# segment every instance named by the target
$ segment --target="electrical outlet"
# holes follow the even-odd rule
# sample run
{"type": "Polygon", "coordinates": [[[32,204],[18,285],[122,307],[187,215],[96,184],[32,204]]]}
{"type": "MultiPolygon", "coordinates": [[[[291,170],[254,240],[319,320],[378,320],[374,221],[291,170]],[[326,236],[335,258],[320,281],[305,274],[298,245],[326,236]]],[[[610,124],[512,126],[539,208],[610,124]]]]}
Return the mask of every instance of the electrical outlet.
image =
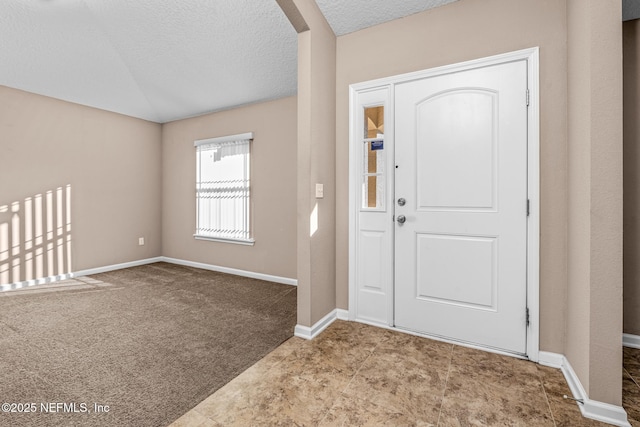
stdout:
{"type": "Polygon", "coordinates": [[[141,246],[145,245],[145,241],[144,237],[140,237],[139,240],[139,246],[141,246]]]}
{"type": "Polygon", "coordinates": [[[317,183],[316,183],[315,194],[316,192],[315,197],[319,199],[319,198],[323,198],[323,184],[317,183]]]}

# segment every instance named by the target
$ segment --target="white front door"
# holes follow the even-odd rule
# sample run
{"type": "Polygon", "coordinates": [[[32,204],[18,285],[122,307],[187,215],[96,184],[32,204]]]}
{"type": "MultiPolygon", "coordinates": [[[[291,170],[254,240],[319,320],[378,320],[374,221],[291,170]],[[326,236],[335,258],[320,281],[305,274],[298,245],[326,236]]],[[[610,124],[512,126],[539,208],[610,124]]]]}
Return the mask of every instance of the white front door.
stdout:
{"type": "Polygon", "coordinates": [[[396,327],[520,354],[526,354],[527,260],[527,61],[511,62],[396,84],[395,90],[395,238],[394,321],[396,327]]]}

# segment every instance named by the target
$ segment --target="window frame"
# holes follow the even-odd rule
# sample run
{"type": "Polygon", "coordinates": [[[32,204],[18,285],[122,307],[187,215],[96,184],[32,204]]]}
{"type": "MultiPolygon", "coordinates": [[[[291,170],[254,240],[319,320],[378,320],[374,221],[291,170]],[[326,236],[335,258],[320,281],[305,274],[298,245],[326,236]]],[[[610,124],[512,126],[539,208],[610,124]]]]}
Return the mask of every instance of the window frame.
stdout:
{"type": "Polygon", "coordinates": [[[252,145],[254,138],[253,132],[203,139],[194,141],[194,146],[196,150],[196,186],[195,190],[196,214],[195,232],[193,235],[196,240],[202,240],[245,245],[254,245],[252,213],[251,183],[251,159],[252,145]],[[247,162],[244,173],[247,184],[246,189],[247,194],[246,199],[246,214],[244,217],[248,238],[236,238],[203,234],[197,233],[200,229],[200,208],[201,198],[199,197],[200,173],[202,160],[199,155],[201,147],[209,145],[235,143],[243,143],[247,141],[249,148],[247,155],[247,162]]]}

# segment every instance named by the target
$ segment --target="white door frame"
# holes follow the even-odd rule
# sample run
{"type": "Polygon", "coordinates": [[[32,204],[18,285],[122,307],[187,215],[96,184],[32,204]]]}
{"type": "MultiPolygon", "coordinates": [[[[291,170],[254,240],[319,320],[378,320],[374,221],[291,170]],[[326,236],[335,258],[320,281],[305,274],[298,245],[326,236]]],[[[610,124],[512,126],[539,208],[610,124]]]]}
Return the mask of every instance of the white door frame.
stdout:
{"type": "MultiPolygon", "coordinates": [[[[539,263],[540,201],[539,184],[540,180],[539,133],[540,120],[539,115],[539,49],[536,47],[469,61],[350,85],[350,126],[349,149],[349,319],[393,329],[393,289],[386,294],[386,312],[383,317],[386,321],[381,320],[373,321],[358,315],[358,273],[357,262],[360,251],[358,242],[360,203],[360,177],[358,163],[360,159],[358,148],[358,128],[361,124],[355,121],[362,104],[359,99],[360,95],[374,90],[385,89],[386,97],[382,102],[385,106],[385,143],[393,149],[393,134],[395,85],[409,81],[526,59],[528,72],[527,92],[528,107],[527,188],[530,205],[527,226],[527,305],[529,311],[529,323],[527,327],[527,357],[534,362],[538,362],[539,352],[539,263]]],[[[394,194],[387,194],[388,206],[393,206],[394,194]]],[[[387,213],[389,224],[393,221],[393,210],[389,209],[387,213]]],[[[393,164],[393,151],[388,156],[388,167],[393,164]]],[[[393,188],[393,174],[389,172],[390,187],[393,188]]]]}

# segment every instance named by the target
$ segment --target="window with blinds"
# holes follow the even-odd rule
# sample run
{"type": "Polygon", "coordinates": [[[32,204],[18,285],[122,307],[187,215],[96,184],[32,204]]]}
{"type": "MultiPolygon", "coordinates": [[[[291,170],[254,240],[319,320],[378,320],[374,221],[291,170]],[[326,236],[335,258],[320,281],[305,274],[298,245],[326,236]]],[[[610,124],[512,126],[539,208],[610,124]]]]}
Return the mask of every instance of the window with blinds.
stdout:
{"type": "Polygon", "coordinates": [[[201,140],[195,142],[197,167],[196,182],[196,192],[197,212],[195,237],[201,239],[224,241],[247,244],[253,244],[254,241],[251,234],[250,205],[250,148],[254,133],[245,133],[231,136],[201,140]]]}

